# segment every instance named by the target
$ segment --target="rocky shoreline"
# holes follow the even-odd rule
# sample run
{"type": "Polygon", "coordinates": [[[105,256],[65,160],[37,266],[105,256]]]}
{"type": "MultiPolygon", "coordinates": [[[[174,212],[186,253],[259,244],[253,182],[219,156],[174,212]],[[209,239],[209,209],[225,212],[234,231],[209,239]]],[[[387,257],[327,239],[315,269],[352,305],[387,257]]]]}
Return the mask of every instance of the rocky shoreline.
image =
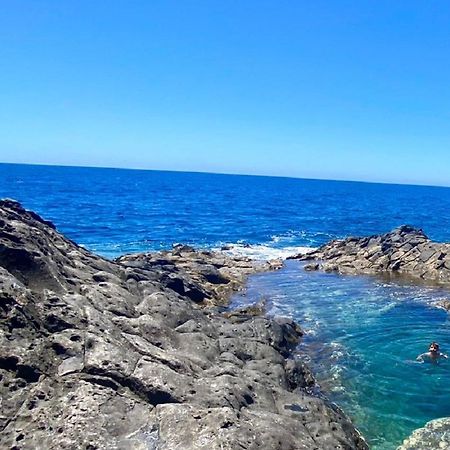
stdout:
{"type": "Polygon", "coordinates": [[[441,450],[450,448],[450,418],[442,418],[440,419],[436,419],[429,422],[422,428],[415,430],[403,443],[397,450],[422,450],[426,449],[433,450],[441,450]]]}
{"type": "Polygon", "coordinates": [[[431,284],[450,284],[450,244],[433,242],[421,230],[407,225],[403,225],[386,234],[363,237],[351,237],[340,240],[334,240],[305,255],[298,255],[291,258],[313,262],[311,262],[305,266],[305,270],[322,270],[328,272],[337,272],[343,274],[361,274],[382,275],[419,281],[431,284]]]}
{"type": "MultiPolygon", "coordinates": [[[[392,280],[450,287],[450,244],[433,242],[421,230],[410,226],[404,225],[386,234],[363,237],[350,237],[346,239],[332,241],[305,255],[301,254],[292,258],[308,262],[304,265],[304,270],[313,271],[317,270],[354,275],[361,274],[381,276],[392,280]]],[[[450,447],[450,418],[446,417],[427,422],[424,427],[414,431],[397,450],[436,450],[450,447]]],[[[450,299],[443,299],[433,305],[450,312],[450,299]]]]}
{"type": "Polygon", "coordinates": [[[276,269],[277,264],[256,263],[244,258],[232,258],[221,253],[198,251],[186,246],[177,246],[170,252],[124,256],[115,261],[106,260],[83,249],[57,232],[55,226],[12,200],[0,201],[0,304],[1,308],[0,381],[1,404],[0,419],[0,447],[15,450],[40,449],[144,449],[148,450],[199,449],[368,449],[367,445],[352,424],[337,407],[311,391],[314,380],[307,367],[293,357],[292,352],[302,335],[301,329],[290,319],[264,317],[261,307],[223,313],[231,292],[242,287],[247,276],[255,271],[276,269]]]}

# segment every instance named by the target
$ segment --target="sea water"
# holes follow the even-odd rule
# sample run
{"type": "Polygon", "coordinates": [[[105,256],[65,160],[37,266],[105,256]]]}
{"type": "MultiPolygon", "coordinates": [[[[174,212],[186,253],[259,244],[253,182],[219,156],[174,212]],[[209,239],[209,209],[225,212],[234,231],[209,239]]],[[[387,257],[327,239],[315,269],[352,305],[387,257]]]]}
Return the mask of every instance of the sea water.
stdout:
{"type": "Polygon", "coordinates": [[[80,244],[107,257],[113,257],[128,252],[170,248],[174,242],[182,242],[202,247],[215,247],[227,244],[233,244],[256,255],[260,252],[262,257],[286,254],[286,249],[298,246],[315,247],[337,237],[383,233],[401,224],[410,224],[422,228],[433,240],[450,241],[450,189],[446,188],[266,177],[151,171],[0,164],[0,197],[12,197],[56,223],[58,229],[80,244]]]}
{"type": "MultiPolygon", "coordinates": [[[[14,198],[56,224],[59,230],[78,243],[108,258],[129,252],[151,251],[170,248],[175,241],[205,248],[219,248],[226,245],[229,251],[263,259],[292,254],[339,237],[382,233],[402,224],[410,224],[421,228],[435,241],[450,241],[450,188],[280,178],[167,172],[0,164],[0,197],[14,198]]],[[[322,390],[350,416],[376,450],[393,449],[414,429],[437,417],[450,416],[450,364],[432,365],[415,363],[415,357],[426,350],[432,340],[439,340],[443,351],[450,351],[449,321],[447,313],[432,306],[437,300],[450,297],[450,293],[440,288],[395,284],[371,277],[355,276],[351,277],[302,271],[301,263],[289,261],[281,271],[251,277],[246,295],[235,299],[236,304],[266,298],[271,313],[288,315],[297,319],[306,332],[298,354],[312,366],[322,390]]]]}

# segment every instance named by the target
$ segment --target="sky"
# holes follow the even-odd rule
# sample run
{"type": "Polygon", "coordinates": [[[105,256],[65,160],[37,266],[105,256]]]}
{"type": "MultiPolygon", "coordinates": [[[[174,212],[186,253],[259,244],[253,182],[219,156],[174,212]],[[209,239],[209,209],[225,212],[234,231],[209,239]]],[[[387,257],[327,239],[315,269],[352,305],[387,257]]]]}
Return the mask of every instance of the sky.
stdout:
{"type": "Polygon", "coordinates": [[[117,167],[250,174],[440,185],[450,185],[450,2],[443,0],[426,1],[344,0],[256,0],[144,0],[84,1],[17,0],[2,3],[0,15],[0,162],[117,167]]]}

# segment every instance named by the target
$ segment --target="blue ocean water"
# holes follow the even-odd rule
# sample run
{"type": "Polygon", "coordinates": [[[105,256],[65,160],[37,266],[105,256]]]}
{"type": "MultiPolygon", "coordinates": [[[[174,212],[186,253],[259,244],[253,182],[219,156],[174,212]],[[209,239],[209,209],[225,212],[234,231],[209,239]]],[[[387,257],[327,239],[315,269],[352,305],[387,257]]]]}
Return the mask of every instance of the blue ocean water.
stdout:
{"type": "Polygon", "coordinates": [[[0,164],[0,197],[14,198],[54,222],[61,231],[77,242],[106,256],[112,257],[128,252],[169,248],[175,242],[183,242],[205,247],[212,247],[227,243],[257,244],[280,249],[292,246],[316,246],[333,238],[351,235],[365,235],[384,232],[404,223],[422,227],[431,238],[441,241],[450,239],[450,188],[443,188],[263,177],[171,172],[0,164]]]}
{"type": "MultiPolygon", "coordinates": [[[[79,244],[110,258],[126,253],[170,248],[174,242],[188,243],[198,247],[214,248],[227,244],[235,251],[258,257],[267,258],[295,252],[297,247],[315,247],[331,239],[351,235],[366,235],[385,232],[405,223],[420,227],[435,241],[450,241],[450,188],[429,187],[211,174],[0,164],[0,197],[14,198],[56,224],[57,228],[79,244]]],[[[392,284],[368,277],[350,277],[304,272],[298,262],[290,261],[282,271],[251,277],[246,296],[237,298],[236,303],[267,298],[272,313],[288,314],[297,319],[307,332],[299,351],[313,366],[323,390],[349,414],[376,450],[393,449],[415,428],[434,418],[450,415],[450,386],[447,382],[450,364],[430,367],[413,362],[416,355],[426,350],[429,341],[438,339],[444,350],[450,351],[450,326],[447,314],[433,307],[433,302],[450,294],[442,289],[392,284]]]]}

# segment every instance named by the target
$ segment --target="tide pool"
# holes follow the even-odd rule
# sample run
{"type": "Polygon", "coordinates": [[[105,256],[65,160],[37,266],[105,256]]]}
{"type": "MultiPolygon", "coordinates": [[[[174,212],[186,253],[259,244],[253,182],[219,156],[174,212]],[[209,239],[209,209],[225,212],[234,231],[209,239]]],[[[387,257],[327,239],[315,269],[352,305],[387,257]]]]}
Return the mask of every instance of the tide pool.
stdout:
{"type": "Polygon", "coordinates": [[[372,450],[393,450],[415,429],[421,427],[429,420],[450,415],[450,361],[446,360],[437,365],[419,363],[414,360],[418,354],[427,351],[429,343],[434,340],[440,342],[442,351],[450,352],[450,321],[447,313],[432,306],[435,301],[450,296],[450,292],[437,288],[396,284],[365,276],[342,276],[317,272],[305,272],[300,262],[288,261],[281,271],[256,275],[250,278],[247,291],[233,298],[234,305],[266,299],[270,314],[291,316],[301,324],[306,334],[298,350],[299,356],[307,361],[315,374],[322,391],[348,414],[366,438],[372,450]]]}

